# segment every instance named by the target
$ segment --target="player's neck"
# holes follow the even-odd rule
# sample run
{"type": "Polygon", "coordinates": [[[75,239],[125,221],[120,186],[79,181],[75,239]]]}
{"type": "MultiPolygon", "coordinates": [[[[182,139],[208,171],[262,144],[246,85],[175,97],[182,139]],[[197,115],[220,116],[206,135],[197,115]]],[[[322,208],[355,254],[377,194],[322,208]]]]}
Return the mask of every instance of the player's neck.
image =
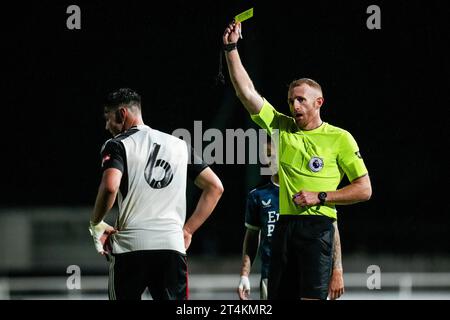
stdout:
{"type": "Polygon", "coordinates": [[[141,117],[133,117],[127,124],[127,130],[133,127],[136,127],[140,125],[144,125],[144,123],[141,117]]]}

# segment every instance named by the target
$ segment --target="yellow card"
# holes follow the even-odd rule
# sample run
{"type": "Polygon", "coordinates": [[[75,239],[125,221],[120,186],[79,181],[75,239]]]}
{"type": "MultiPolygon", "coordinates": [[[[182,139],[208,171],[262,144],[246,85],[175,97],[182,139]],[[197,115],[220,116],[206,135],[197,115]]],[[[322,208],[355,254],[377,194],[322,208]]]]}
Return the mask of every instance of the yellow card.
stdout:
{"type": "Polygon", "coordinates": [[[252,17],[253,17],[253,8],[250,9],[245,11],[239,14],[234,18],[235,22],[242,22],[252,17]]]}

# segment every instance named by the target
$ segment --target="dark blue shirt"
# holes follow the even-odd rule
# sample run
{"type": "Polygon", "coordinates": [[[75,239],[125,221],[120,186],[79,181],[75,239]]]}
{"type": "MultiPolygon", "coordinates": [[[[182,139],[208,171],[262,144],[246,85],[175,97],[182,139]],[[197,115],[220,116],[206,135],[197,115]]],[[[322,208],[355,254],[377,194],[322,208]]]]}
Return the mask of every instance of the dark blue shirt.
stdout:
{"type": "Polygon", "coordinates": [[[248,229],[255,230],[261,230],[259,251],[261,258],[261,278],[268,278],[269,267],[270,259],[271,239],[275,225],[279,215],[279,187],[271,182],[253,190],[248,194],[245,218],[245,224],[248,229]]]}

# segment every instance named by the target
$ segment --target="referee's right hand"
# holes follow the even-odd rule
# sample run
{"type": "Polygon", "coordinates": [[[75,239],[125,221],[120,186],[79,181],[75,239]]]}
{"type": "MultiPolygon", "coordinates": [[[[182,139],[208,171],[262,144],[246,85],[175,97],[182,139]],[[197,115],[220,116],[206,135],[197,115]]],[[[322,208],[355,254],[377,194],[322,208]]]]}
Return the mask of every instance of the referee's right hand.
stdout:
{"type": "Polygon", "coordinates": [[[225,30],[225,31],[223,35],[223,44],[226,45],[232,43],[237,43],[239,39],[241,30],[241,24],[239,23],[233,22],[228,25],[228,26],[225,30]]]}

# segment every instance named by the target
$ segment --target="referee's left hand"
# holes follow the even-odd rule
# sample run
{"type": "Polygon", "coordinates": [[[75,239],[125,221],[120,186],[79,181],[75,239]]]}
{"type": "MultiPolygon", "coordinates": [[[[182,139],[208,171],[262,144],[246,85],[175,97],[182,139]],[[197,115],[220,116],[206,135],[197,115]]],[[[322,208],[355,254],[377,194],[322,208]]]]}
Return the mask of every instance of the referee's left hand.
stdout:
{"type": "Polygon", "coordinates": [[[320,204],[320,201],[318,197],[318,192],[311,192],[302,190],[292,196],[292,199],[297,206],[302,206],[300,207],[307,206],[311,206],[315,205],[320,204]]]}
{"type": "Polygon", "coordinates": [[[335,300],[339,298],[344,292],[344,284],[343,273],[341,269],[333,269],[333,270],[329,285],[329,293],[328,295],[330,300],[335,300]]]}

